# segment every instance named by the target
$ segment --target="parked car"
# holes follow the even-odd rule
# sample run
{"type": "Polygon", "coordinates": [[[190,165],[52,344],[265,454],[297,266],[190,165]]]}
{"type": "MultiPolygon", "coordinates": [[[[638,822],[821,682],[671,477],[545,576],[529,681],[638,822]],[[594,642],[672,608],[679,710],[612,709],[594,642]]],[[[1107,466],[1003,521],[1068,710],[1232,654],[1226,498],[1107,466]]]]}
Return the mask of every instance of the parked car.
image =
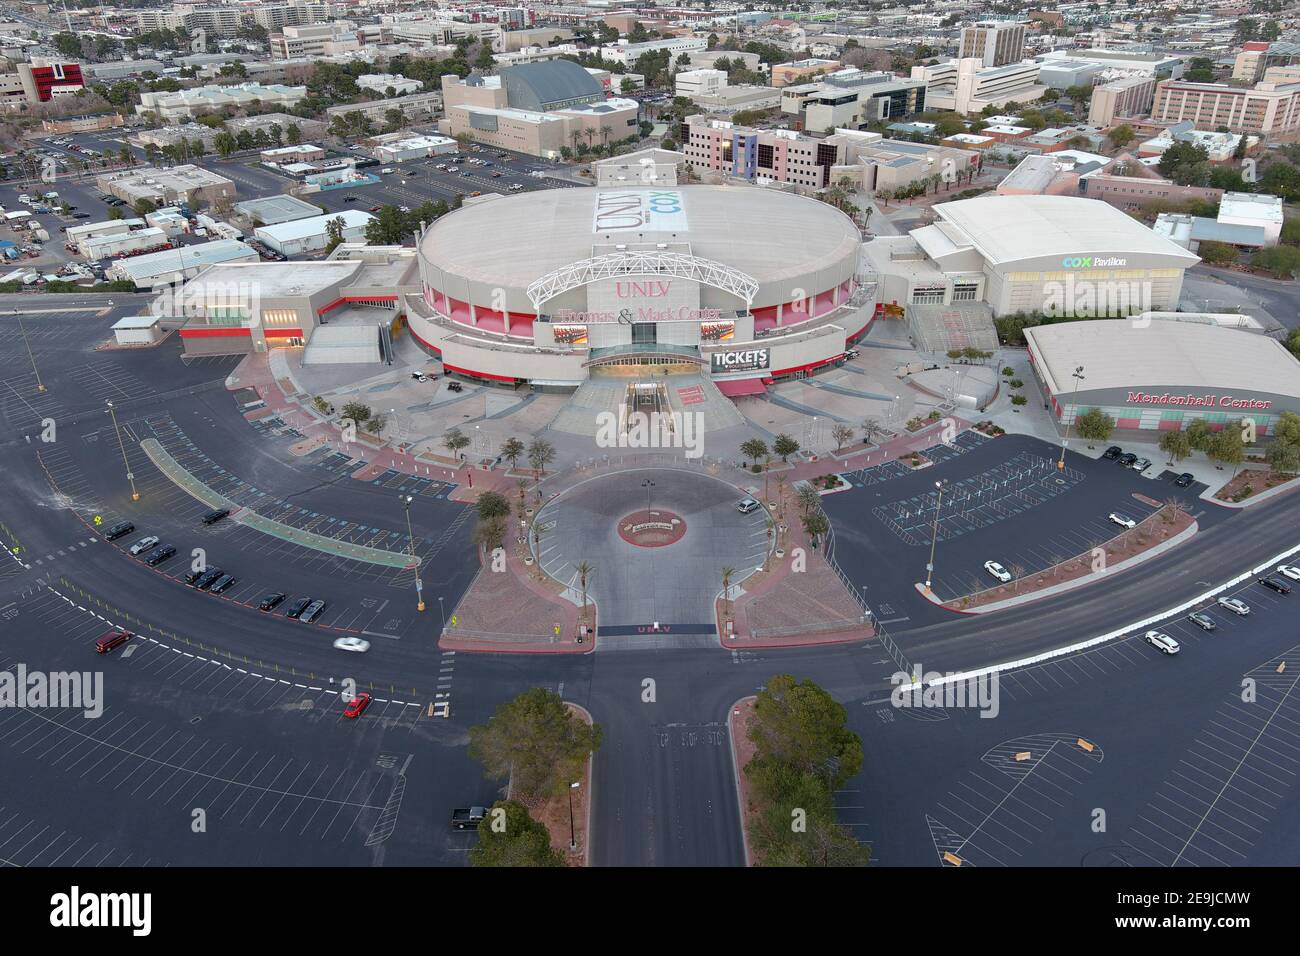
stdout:
{"type": "Polygon", "coordinates": [[[482,806],[454,808],[451,817],[451,828],[462,830],[469,829],[477,829],[487,817],[487,809],[482,806]]]}
{"type": "Polygon", "coordinates": [[[114,629],[103,634],[96,641],[96,653],[104,654],[127,642],[134,636],[133,632],[122,629],[114,629]]]}
{"type": "Polygon", "coordinates": [[[463,391],[463,385],[458,382],[450,382],[447,387],[449,391],[458,393],[463,391]]]}
{"type": "Polygon", "coordinates": [[[272,592],[265,595],[259,603],[259,610],[264,611],[271,611],[285,599],[286,595],[281,592],[272,592]]]}
{"type": "Polygon", "coordinates": [[[1237,598],[1218,597],[1217,602],[1218,605],[1226,609],[1239,616],[1246,616],[1251,613],[1251,609],[1249,605],[1237,598]]]}
{"type": "Polygon", "coordinates": [[[1203,630],[1210,631],[1217,629],[1217,623],[1207,614],[1203,612],[1195,611],[1187,614],[1187,619],[1203,630]]]}
{"type": "Polygon", "coordinates": [[[304,610],[312,603],[312,599],[308,597],[299,599],[292,604],[286,613],[286,616],[291,619],[299,619],[304,610]]]}
{"type": "Polygon", "coordinates": [[[1137,523],[1136,521],[1123,515],[1113,512],[1108,515],[1108,520],[1113,523],[1127,529],[1131,529],[1135,527],[1137,523]]]}
{"type": "Polygon", "coordinates": [[[1114,460],[1120,457],[1123,453],[1121,446],[1111,446],[1103,453],[1102,458],[1106,460],[1114,460]]]}
{"type": "Polygon", "coordinates": [[[1124,453],[1117,458],[1117,463],[1123,467],[1132,467],[1137,459],[1137,455],[1133,453],[1124,453]]]}
{"type": "Polygon", "coordinates": [[[310,623],[314,621],[322,612],[326,606],[326,601],[318,599],[310,603],[300,614],[298,618],[301,622],[310,623]]]}
{"type": "Polygon", "coordinates": [[[210,587],[210,592],[216,594],[222,593],[233,585],[237,580],[233,575],[227,574],[223,574],[214,581],[210,587]]]}
{"type": "Polygon", "coordinates": [[[1292,590],[1292,586],[1281,578],[1272,575],[1258,579],[1258,583],[1280,594],[1289,594],[1292,590]]]}
{"type": "Polygon", "coordinates": [[[1174,639],[1168,635],[1158,631],[1151,630],[1146,632],[1145,637],[1146,641],[1166,655],[1173,655],[1178,653],[1180,649],[1180,645],[1174,639]]]}
{"type": "Polygon", "coordinates": [[[159,543],[160,539],[155,535],[149,535],[140,539],[129,547],[130,554],[137,556],[155,547],[159,543]]]}
{"type": "Polygon", "coordinates": [[[1185,472],[1178,476],[1174,481],[1175,486],[1180,487],[1189,487],[1195,480],[1191,472],[1185,472]]]}
{"type": "Polygon", "coordinates": [[[986,571],[1002,583],[1006,583],[1012,580],[1012,576],[1010,572],[998,562],[990,560],[985,562],[983,566],[986,571]]]}
{"type": "Polygon", "coordinates": [[[1138,458],[1131,466],[1133,470],[1140,472],[1144,471],[1151,466],[1152,463],[1150,459],[1146,458],[1138,458]]]}
{"type": "Polygon", "coordinates": [[[156,566],[176,554],[176,547],[169,545],[164,545],[151,552],[146,559],[146,563],[151,566],[156,566]]]}
{"type": "Polygon", "coordinates": [[[753,498],[747,497],[737,502],[736,507],[739,512],[743,514],[749,514],[759,509],[761,506],[759,502],[753,498]]]}
{"type": "Polygon", "coordinates": [[[1279,573],[1292,580],[1300,581],[1300,567],[1289,565],[1279,565],[1276,570],[1279,573]]]}
{"type": "Polygon", "coordinates": [[[135,530],[135,525],[128,521],[124,521],[112,525],[105,534],[106,539],[110,541],[115,540],[135,530]]]}
{"type": "Polygon", "coordinates": [[[344,712],[346,718],[353,719],[357,718],[366,710],[371,700],[371,696],[367,693],[361,693],[351,700],[344,712]]]}

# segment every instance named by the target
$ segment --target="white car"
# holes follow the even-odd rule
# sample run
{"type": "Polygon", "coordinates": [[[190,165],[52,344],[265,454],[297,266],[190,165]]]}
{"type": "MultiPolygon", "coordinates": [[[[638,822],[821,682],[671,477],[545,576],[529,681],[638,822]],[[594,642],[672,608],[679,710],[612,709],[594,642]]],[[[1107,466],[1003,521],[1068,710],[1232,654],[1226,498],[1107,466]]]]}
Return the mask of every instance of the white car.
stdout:
{"type": "Polygon", "coordinates": [[[1286,577],[1295,580],[1300,581],[1300,567],[1289,565],[1282,565],[1277,567],[1277,571],[1286,577]]]}
{"type": "Polygon", "coordinates": [[[1236,598],[1231,598],[1221,597],[1216,600],[1218,605],[1240,616],[1245,616],[1251,614],[1251,608],[1241,600],[1236,598]]]}
{"type": "Polygon", "coordinates": [[[1177,654],[1180,649],[1179,643],[1166,634],[1153,630],[1145,632],[1145,640],[1163,653],[1169,655],[1177,654]]]}
{"type": "Polygon", "coordinates": [[[510,191],[519,191],[523,189],[522,185],[518,183],[514,183],[509,187],[510,191]]]}
{"type": "Polygon", "coordinates": [[[362,653],[367,652],[370,646],[369,642],[359,638],[351,637],[340,637],[333,642],[333,648],[351,652],[362,653]]]}
{"type": "Polygon", "coordinates": [[[149,550],[158,545],[160,539],[156,536],[150,535],[140,539],[132,545],[129,550],[132,555],[139,555],[144,552],[149,550]]]}
{"type": "Polygon", "coordinates": [[[1006,583],[1012,580],[1012,575],[1007,569],[997,562],[991,560],[985,562],[983,566],[986,571],[1002,583],[1006,583]]]}
{"type": "Polygon", "coordinates": [[[1131,529],[1135,527],[1137,522],[1123,515],[1111,512],[1108,516],[1108,520],[1113,523],[1127,529],[1131,529]]]}
{"type": "Polygon", "coordinates": [[[1153,464],[1149,458],[1138,458],[1131,467],[1134,471],[1143,472],[1153,464]]]}

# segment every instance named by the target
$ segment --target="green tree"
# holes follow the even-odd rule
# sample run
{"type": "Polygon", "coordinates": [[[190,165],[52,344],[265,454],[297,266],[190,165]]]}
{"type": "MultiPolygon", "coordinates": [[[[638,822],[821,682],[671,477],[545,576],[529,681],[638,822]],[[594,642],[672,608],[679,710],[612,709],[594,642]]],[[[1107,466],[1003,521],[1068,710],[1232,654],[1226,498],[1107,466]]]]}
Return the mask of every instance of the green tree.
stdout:
{"type": "Polygon", "coordinates": [[[571,712],[559,695],[549,689],[536,687],[500,706],[486,725],[470,727],[469,755],[483,765],[486,775],[495,781],[510,781],[513,793],[526,803],[562,794],[571,782],[582,778],[588,758],[600,747],[602,732],[599,725],[587,723],[571,712]]]}
{"type": "Polygon", "coordinates": [[[1233,477],[1245,457],[1245,446],[1242,435],[1241,429],[1236,423],[1229,423],[1214,435],[1209,446],[1207,453],[1211,459],[1223,465],[1233,465],[1233,477]]]}
{"type": "Polygon", "coordinates": [[[442,441],[443,446],[453,453],[453,457],[459,457],[459,452],[471,443],[471,439],[466,435],[457,427],[453,427],[444,434],[442,441]]]}
{"type": "Polygon", "coordinates": [[[800,448],[800,443],[791,436],[783,433],[776,436],[773,443],[773,449],[774,453],[780,456],[783,462],[787,462],[789,456],[798,452],[800,448]]]}
{"type": "Polygon", "coordinates": [[[1115,425],[1114,419],[1098,408],[1093,408],[1075,418],[1075,430],[1086,440],[1091,443],[1108,440],[1114,429],[1115,425]]]}
{"type": "Polygon", "coordinates": [[[532,817],[524,805],[513,800],[495,802],[487,818],[478,829],[478,843],[469,853],[471,865],[478,867],[560,867],[565,865],[562,855],[551,846],[550,835],[546,828],[532,817]],[[492,824],[500,810],[504,810],[503,825],[499,829],[492,824]]]}
{"type": "Polygon", "coordinates": [[[344,405],[342,412],[343,419],[350,419],[359,426],[367,422],[372,416],[372,411],[369,406],[357,401],[350,401],[344,405]]]}
{"type": "Polygon", "coordinates": [[[1279,473],[1292,474],[1300,471],[1300,446],[1275,439],[1269,446],[1266,453],[1266,457],[1271,469],[1279,473]]]}
{"type": "Polygon", "coordinates": [[[1167,460],[1170,465],[1180,462],[1189,456],[1192,451],[1191,442],[1187,433],[1180,429],[1167,431],[1160,437],[1159,447],[1168,456],[1167,460]]]}
{"type": "Polygon", "coordinates": [[[344,241],[344,231],[345,223],[342,217],[336,216],[327,221],[326,228],[327,244],[325,248],[326,253],[331,252],[344,241]]]}
{"type": "Polygon", "coordinates": [[[527,453],[529,463],[533,468],[537,477],[545,473],[546,465],[553,461],[556,455],[555,447],[548,441],[536,437],[529,445],[527,453]]]}
{"type": "Polygon", "coordinates": [[[1192,421],[1185,431],[1190,447],[1194,450],[1208,454],[1213,435],[1208,423],[1203,419],[1198,418],[1192,421]]]}
{"type": "Polygon", "coordinates": [[[141,197],[132,204],[132,208],[138,217],[143,217],[157,210],[157,204],[151,199],[147,197],[141,197]]]}
{"type": "Polygon", "coordinates": [[[228,131],[223,130],[215,135],[213,141],[214,148],[223,158],[232,155],[238,148],[236,137],[228,131]]]}
{"type": "Polygon", "coordinates": [[[480,520],[487,520],[507,517],[511,512],[511,505],[504,495],[494,491],[486,491],[481,494],[477,500],[475,506],[477,514],[480,520]]]}
{"type": "Polygon", "coordinates": [[[526,448],[523,442],[514,437],[510,437],[502,445],[500,453],[502,457],[509,461],[512,470],[516,469],[519,458],[524,455],[526,448]]]}
{"type": "Polygon", "coordinates": [[[761,439],[755,437],[747,440],[741,443],[740,448],[742,455],[745,460],[751,460],[755,462],[769,453],[767,444],[761,439]]]}

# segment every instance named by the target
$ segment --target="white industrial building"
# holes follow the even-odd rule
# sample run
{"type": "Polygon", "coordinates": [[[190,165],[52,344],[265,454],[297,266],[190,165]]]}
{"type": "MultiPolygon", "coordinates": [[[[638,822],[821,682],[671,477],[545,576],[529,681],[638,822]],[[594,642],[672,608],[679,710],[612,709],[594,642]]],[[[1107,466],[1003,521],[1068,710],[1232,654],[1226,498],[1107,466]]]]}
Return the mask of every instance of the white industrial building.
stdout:
{"type": "Polygon", "coordinates": [[[431,135],[401,137],[375,146],[372,153],[374,158],[384,163],[396,163],[458,152],[458,142],[450,137],[431,135]]]}
{"type": "Polygon", "coordinates": [[[255,237],[269,247],[286,256],[297,255],[323,250],[329,242],[328,228],[331,221],[340,218],[343,222],[343,238],[344,242],[365,241],[366,226],[374,217],[367,212],[356,210],[344,210],[339,212],[257,228],[254,232],[255,237]]]}
{"type": "Polygon", "coordinates": [[[1055,195],[1001,195],[936,204],[937,222],[911,231],[906,237],[878,237],[863,248],[878,276],[880,303],[899,305],[952,305],[960,303],[986,303],[994,315],[1036,311],[1048,314],[1129,314],[1177,308],[1185,270],[1198,263],[1200,258],[1101,200],[1055,195]]]}
{"type": "Polygon", "coordinates": [[[255,250],[238,240],[222,239],[203,243],[183,246],[124,259],[113,263],[106,272],[110,280],[132,281],[137,289],[145,290],[173,284],[181,280],[191,278],[209,266],[226,263],[257,262],[260,258],[255,250]]]}
{"type": "Polygon", "coordinates": [[[127,316],[120,319],[111,327],[118,345],[127,346],[148,346],[156,344],[164,337],[159,316],[143,315],[141,316],[127,316]]]}

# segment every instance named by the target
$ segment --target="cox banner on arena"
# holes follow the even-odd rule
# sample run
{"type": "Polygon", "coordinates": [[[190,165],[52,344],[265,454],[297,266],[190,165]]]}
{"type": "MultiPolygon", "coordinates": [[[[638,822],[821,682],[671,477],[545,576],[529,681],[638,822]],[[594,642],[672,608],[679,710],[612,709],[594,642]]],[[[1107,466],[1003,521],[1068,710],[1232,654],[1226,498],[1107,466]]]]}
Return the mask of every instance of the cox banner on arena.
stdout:
{"type": "Polygon", "coordinates": [[[639,189],[635,190],[600,190],[596,195],[593,217],[593,232],[597,234],[628,231],[684,231],[687,227],[687,218],[681,192],[674,190],[639,189]]]}

